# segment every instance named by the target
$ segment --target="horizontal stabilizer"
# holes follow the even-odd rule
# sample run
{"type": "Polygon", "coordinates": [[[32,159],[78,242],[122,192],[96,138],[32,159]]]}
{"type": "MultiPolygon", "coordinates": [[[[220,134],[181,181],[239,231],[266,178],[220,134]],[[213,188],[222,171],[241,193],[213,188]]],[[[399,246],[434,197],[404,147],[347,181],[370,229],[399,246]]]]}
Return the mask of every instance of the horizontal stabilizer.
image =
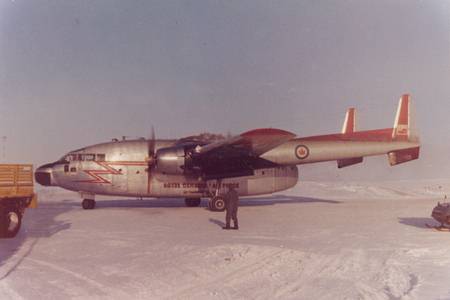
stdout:
{"type": "Polygon", "coordinates": [[[356,158],[352,158],[337,160],[338,168],[342,168],[353,165],[364,162],[363,161],[363,157],[354,157],[356,158]]]}
{"type": "Polygon", "coordinates": [[[401,150],[390,152],[388,153],[388,157],[390,165],[392,166],[407,162],[413,160],[418,159],[419,155],[420,147],[414,147],[416,148],[412,148],[401,150]]]}

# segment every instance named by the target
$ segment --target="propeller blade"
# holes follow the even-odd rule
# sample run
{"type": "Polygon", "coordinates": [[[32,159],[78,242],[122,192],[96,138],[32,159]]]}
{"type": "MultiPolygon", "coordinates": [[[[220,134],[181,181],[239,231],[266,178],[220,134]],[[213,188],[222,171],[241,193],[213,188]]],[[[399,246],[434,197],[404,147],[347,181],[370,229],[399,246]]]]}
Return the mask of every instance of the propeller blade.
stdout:
{"type": "Polygon", "coordinates": [[[156,140],[154,127],[152,125],[151,130],[151,135],[149,139],[148,140],[148,165],[147,169],[148,179],[148,188],[147,193],[150,194],[151,190],[151,185],[152,169],[156,162],[156,154],[155,152],[156,140]]]}
{"type": "Polygon", "coordinates": [[[156,144],[155,131],[153,125],[151,129],[151,135],[149,140],[148,138],[148,153],[149,161],[150,163],[153,159],[155,155],[155,142],[156,144]]]}

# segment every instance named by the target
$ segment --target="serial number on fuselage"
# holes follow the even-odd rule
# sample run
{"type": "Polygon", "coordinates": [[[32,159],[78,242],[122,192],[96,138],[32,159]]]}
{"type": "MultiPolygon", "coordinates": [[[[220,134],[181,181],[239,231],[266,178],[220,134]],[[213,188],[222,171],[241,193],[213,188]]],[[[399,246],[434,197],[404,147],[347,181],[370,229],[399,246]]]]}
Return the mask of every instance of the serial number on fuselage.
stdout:
{"type": "Polygon", "coordinates": [[[184,189],[189,188],[204,189],[211,188],[215,189],[219,187],[220,188],[228,188],[232,187],[236,189],[240,188],[239,187],[239,183],[222,183],[218,185],[217,183],[194,183],[182,182],[184,183],[178,182],[167,182],[169,183],[164,183],[163,187],[167,189],[184,189]]]}

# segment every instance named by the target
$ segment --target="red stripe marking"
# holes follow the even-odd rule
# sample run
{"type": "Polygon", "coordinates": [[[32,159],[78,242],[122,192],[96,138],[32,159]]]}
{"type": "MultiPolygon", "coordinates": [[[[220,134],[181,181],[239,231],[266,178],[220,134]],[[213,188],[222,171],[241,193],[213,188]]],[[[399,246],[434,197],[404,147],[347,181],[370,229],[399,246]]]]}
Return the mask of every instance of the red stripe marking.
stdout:
{"type": "Polygon", "coordinates": [[[110,184],[112,183],[101,175],[124,175],[121,171],[116,169],[112,167],[112,165],[117,166],[146,166],[147,164],[146,162],[132,161],[111,161],[99,162],[94,162],[104,169],[88,170],[82,170],[87,174],[94,179],[88,180],[80,180],[74,182],[85,183],[91,183],[95,184],[99,183],[106,184],[110,184]]]}

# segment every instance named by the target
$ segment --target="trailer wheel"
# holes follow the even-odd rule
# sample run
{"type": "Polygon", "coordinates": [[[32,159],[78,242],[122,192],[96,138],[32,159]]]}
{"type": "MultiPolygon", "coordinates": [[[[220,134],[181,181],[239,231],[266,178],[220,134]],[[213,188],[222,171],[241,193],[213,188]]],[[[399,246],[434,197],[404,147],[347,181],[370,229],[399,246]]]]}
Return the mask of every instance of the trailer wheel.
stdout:
{"type": "Polygon", "coordinates": [[[3,238],[12,238],[16,236],[20,229],[22,220],[22,213],[18,210],[14,208],[6,208],[0,211],[0,237],[3,238]]]}

